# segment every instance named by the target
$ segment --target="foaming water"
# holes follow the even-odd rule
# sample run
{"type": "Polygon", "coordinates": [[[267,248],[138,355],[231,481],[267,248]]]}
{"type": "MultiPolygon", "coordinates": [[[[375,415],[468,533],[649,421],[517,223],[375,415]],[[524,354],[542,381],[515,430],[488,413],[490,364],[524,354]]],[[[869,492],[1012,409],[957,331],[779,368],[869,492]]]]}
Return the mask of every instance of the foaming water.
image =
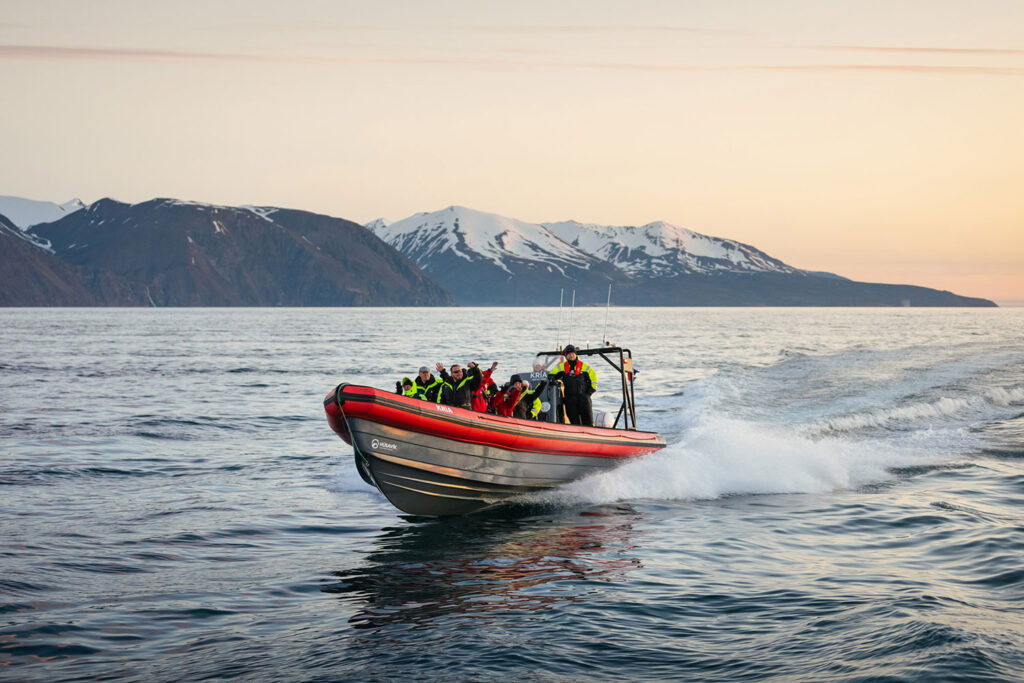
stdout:
{"type": "MultiPolygon", "coordinates": [[[[727,416],[720,401],[710,399],[703,397],[711,407],[700,410],[691,403],[683,417],[669,446],[660,452],[610,472],[601,473],[543,495],[542,500],[600,504],[641,499],[675,501],[707,500],[729,495],[785,493],[821,493],[844,490],[891,481],[893,469],[914,466],[928,466],[961,459],[965,456],[960,447],[937,451],[920,438],[901,440],[843,434],[834,424],[843,418],[830,418],[827,428],[754,421],[727,416]]],[[[858,428],[883,426],[884,420],[863,421],[858,428]]]]}
{"type": "MultiPolygon", "coordinates": [[[[386,387],[422,363],[499,360],[499,376],[529,367],[531,349],[568,341],[555,309],[174,310],[0,310],[0,439],[0,517],[0,670],[13,680],[184,679],[391,680],[409,675],[460,680],[1021,680],[1024,531],[1024,310],[611,309],[608,330],[637,357],[640,426],[666,435],[668,448],[615,470],[482,514],[448,521],[403,516],[357,476],[350,451],[325,425],[321,397],[340,380],[386,387]],[[421,335],[411,348],[408,331],[431,329],[445,336],[421,335]],[[542,341],[511,343],[510,331],[542,341]]],[[[580,309],[575,315],[574,342],[598,339],[605,311],[580,309]]],[[[599,369],[598,409],[615,410],[610,378],[599,369]]]]}
{"type": "Polygon", "coordinates": [[[710,418],[689,431],[684,439],[643,460],[625,465],[621,470],[603,473],[568,485],[547,495],[547,499],[599,504],[640,499],[686,501],[717,498],[726,495],[782,493],[824,493],[890,480],[889,468],[938,461],[947,457],[843,439],[815,440],[768,426],[756,426],[737,420],[710,418]]]}

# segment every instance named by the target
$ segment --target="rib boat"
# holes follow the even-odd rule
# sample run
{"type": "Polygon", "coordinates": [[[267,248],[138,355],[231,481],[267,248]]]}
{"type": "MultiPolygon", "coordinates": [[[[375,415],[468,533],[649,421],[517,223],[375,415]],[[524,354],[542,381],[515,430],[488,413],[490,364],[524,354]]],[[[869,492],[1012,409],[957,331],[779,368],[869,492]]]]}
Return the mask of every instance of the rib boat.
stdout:
{"type": "MultiPolygon", "coordinates": [[[[656,433],[637,430],[631,351],[620,347],[577,350],[579,356],[600,356],[618,372],[623,400],[611,427],[583,426],[558,422],[558,386],[552,386],[549,422],[511,418],[434,403],[365,386],[341,383],[323,401],[329,426],[354,450],[355,465],[363,480],[380,490],[397,509],[412,515],[445,516],[469,514],[501,504],[509,499],[550,489],[595,473],[605,471],[665,447],[665,440],[656,433]]],[[[538,353],[538,357],[560,355],[558,351],[538,353]]]]}

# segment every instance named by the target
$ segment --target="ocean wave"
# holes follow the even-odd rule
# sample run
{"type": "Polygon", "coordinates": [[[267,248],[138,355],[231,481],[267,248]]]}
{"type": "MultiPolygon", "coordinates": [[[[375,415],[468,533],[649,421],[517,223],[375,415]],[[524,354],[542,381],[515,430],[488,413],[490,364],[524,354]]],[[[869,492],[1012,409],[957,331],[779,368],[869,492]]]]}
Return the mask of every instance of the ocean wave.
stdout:
{"type": "Polygon", "coordinates": [[[0,471],[0,486],[40,485],[50,483],[55,483],[60,480],[71,478],[106,477],[145,477],[163,474],[161,471],[144,469],[103,466],[81,465],[70,465],[30,468],[13,468],[0,471]]]}
{"type": "Polygon", "coordinates": [[[950,418],[969,411],[983,411],[988,405],[1002,408],[1014,406],[1024,400],[1024,387],[1014,387],[1010,388],[992,387],[979,394],[963,397],[942,397],[935,400],[912,403],[884,408],[870,411],[832,417],[810,427],[807,432],[814,434],[854,431],[869,428],[884,428],[896,423],[911,423],[923,420],[933,420],[950,418]]]}
{"type": "Polygon", "coordinates": [[[967,582],[976,585],[999,589],[1013,586],[1024,585],[1024,569],[1012,569],[1000,573],[967,582]]]}
{"type": "Polygon", "coordinates": [[[65,569],[73,571],[103,574],[130,574],[149,573],[153,571],[145,567],[137,565],[127,564],[120,562],[77,562],[58,561],[50,563],[54,568],[65,569]]]}
{"type": "Polygon", "coordinates": [[[56,590],[56,587],[12,579],[0,579],[0,593],[9,596],[30,594],[47,591],[56,590]]]}

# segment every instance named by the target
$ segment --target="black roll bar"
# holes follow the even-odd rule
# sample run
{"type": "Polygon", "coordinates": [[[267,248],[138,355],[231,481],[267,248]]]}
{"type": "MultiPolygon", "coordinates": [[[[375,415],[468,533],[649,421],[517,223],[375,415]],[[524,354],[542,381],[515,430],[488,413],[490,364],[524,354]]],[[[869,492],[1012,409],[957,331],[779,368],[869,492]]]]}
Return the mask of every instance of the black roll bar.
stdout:
{"type": "MultiPolygon", "coordinates": [[[[622,401],[617,414],[613,428],[618,428],[620,418],[624,418],[623,428],[630,430],[636,430],[637,426],[634,387],[632,379],[635,374],[632,365],[632,354],[630,349],[613,346],[607,346],[593,349],[576,349],[577,356],[600,356],[619,373],[621,385],[622,401]],[[613,360],[617,354],[618,364],[613,360]]],[[[544,351],[536,353],[537,357],[563,356],[562,351],[544,351]]]]}

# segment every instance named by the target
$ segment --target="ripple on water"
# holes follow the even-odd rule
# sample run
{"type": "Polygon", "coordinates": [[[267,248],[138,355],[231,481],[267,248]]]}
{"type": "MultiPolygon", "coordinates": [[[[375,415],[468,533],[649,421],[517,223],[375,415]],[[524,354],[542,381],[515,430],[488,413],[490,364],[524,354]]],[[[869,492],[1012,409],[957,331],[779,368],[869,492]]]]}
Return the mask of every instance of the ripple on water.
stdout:
{"type": "Polygon", "coordinates": [[[29,594],[54,590],[57,588],[52,586],[7,578],[0,578],[0,593],[6,597],[29,594]]]}
{"type": "Polygon", "coordinates": [[[675,446],[655,467],[588,484],[611,489],[606,507],[562,500],[518,505],[465,519],[432,520],[401,515],[351,471],[351,449],[329,432],[320,401],[341,380],[387,386],[420,364],[473,353],[511,370],[530,357],[510,348],[508,330],[558,332],[552,310],[492,309],[453,316],[451,310],[4,310],[0,310],[0,410],[9,430],[0,444],[0,677],[15,680],[195,680],[207,678],[286,680],[845,680],[1020,680],[1024,557],[1024,417],[1016,393],[1024,384],[1020,352],[1024,317],[947,311],[611,309],[638,356],[641,426],[657,429],[675,446]],[[407,330],[434,329],[442,319],[442,342],[421,334],[411,349],[407,330]]]}
{"type": "Polygon", "coordinates": [[[25,658],[29,661],[42,662],[97,654],[103,650],[80,643],[68,642],[78,638],[84,640],[89,634],[89,629],[71,624],[59,624],[37,623],[8,628],[0,628],[0,656],[15,658],[25,658]],[[64,642],[52,642],[58,640],[64,642]]]}

